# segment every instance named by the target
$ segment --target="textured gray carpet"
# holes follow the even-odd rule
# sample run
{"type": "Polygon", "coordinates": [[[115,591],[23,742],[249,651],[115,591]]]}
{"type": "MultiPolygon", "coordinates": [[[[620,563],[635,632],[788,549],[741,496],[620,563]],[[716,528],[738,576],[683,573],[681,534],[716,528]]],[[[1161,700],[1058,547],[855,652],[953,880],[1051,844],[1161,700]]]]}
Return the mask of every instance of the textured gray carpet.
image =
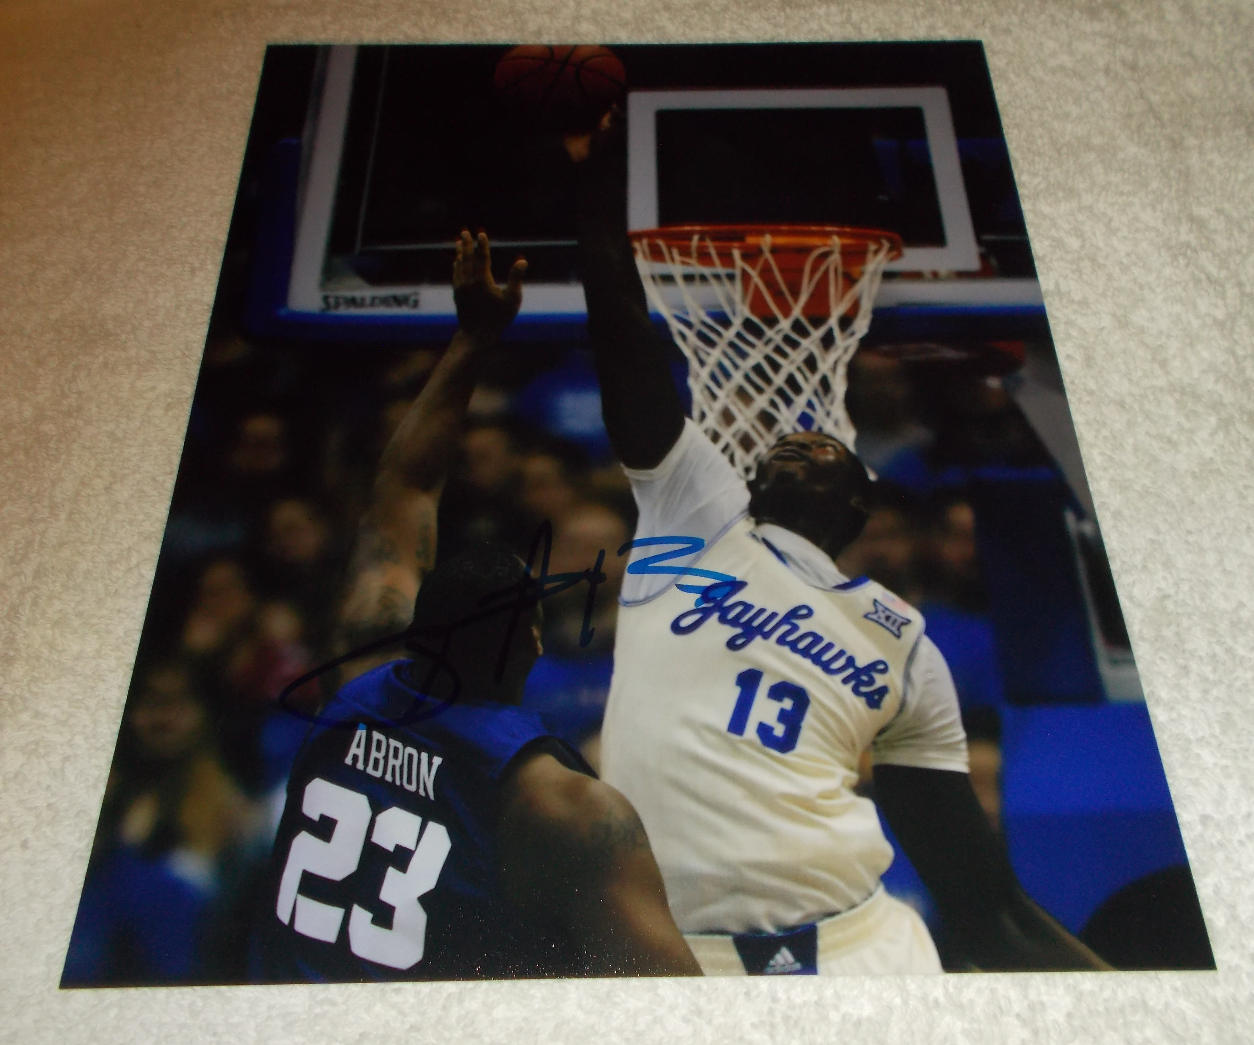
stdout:
{"type": "Polygon", "coordinates": [[[509,2],[312,3],[307,0],[67,0],[0,3],[0,423],[6,442],[0,501],[0,823],[0,1038],[7,1041],[141,1041],[636,1042],[1244,1042],[1254,1038],[1250,941],[1254,926],[1251,717],[1254,556],[1249,352],[1253,322],[1254,7],[1247,3],[804,2],[800,0],[509,2]],[[59,976],[166,515],[266,40],[575,40],[984,39],[1074,416],[1220,971],[1215,974],[970,977],[681,983],[634,982],[58,992],[59,976]]]}

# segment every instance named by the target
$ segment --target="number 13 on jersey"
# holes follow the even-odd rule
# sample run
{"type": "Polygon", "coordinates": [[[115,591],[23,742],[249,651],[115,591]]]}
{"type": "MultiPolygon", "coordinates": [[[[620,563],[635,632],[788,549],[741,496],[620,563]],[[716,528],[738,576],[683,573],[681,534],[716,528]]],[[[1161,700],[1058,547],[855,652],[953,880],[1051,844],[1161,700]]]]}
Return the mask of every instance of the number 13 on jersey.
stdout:
{"type": "MultiPolygon", "coordinates": [[[[755,735],[764,746],[780,753],[789,753],[796,747],[804,720],[810,704],[810,697],[802,687],[788,681],[779,681],[769,687],[765,694],[768,699],[780,704],[774,722],[759,722],[755,735]]],[[[744,736],[763,677],[763,671],[756,669],[746,669],[735,678],[739,693],[726,731],[738,736],[744,736]]]]}

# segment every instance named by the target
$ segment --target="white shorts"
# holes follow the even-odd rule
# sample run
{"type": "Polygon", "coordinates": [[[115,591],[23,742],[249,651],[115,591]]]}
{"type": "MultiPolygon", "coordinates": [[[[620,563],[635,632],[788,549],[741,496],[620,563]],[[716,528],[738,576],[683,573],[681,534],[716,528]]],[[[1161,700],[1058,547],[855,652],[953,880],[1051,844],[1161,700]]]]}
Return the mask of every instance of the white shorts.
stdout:
{"type": "Polygon", "coordinates": [[[795,974],[844,975],[890,974],[930,974],[943,972],[940,961],[926,925],[910,906],[892,897],[880,886],[865,902],[850,910],[798,929],[771,935],[696,934],[684,936],[706,976],[795,974]]]}

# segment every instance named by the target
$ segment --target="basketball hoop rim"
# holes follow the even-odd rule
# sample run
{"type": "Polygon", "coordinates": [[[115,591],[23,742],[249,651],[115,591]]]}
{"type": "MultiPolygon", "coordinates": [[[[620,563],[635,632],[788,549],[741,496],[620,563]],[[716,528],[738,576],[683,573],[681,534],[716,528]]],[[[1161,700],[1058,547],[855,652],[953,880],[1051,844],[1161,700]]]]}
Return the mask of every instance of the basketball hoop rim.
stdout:
{"type": "MultiPolygon", "coordinates": [[[[695,241],[705,241],[717,249],[738,249],[742,256],[768,252],[776,255],[809,253],[830,245],[834,239],[839,243],[843,261],[856,264],[864,260],[872,246],[883,244],[887,246],[885,261],[896,260],[903,255],[904,245],[900,236],[890,231],[837,225],[779,223],[775,224],[679,224],[629,232],[633,244],[652,242],[665,244],[670,249],[687,248],[695,241]]],[[[693,258],[701,267],[717,267],[704,254],[693,258]]]]}
{"type": "Polygon", "coordinates": [[[844,406],[848,364],[870,324],[874,300],[886,262],[903,254],[901,237],[888,231],[824,224],[682,224],[630,232],[636,263],[649,303],[664,317],[673,338],[688,360],[694,419],[747,480],[759,455],[784,432],[801,428],[822,431],[854,447],[857,433],[844,406]]]}

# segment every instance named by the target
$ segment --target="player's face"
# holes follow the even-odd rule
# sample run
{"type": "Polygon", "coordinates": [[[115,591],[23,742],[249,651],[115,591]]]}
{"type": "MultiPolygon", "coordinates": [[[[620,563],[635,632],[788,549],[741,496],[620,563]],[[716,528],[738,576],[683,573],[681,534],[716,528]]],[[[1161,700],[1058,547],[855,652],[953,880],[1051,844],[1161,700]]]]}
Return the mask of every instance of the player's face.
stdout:
{"type": "Polygon", "coordinates": [[[806,485],[815,487],[816,491],[831,484],[844,471],[843,467],[851,452],[836,439],[820,433],[802,432],[783,437],[771,448],[759,463],[754,482],[761,487],[769,486],[786,474],[806,485]]]}
{"type": "Polygon", "coordinates": [[[819,433],[803,432],[785,436],[772,447],[761,461],[750,485],[750,513],[760,522],[776,523],[801,534],[834,555],[856,535],[865,519],[865,510],[857,498],[861,483],[858,477],[861,467],[848,448],[836,439],[819,433]]]}

